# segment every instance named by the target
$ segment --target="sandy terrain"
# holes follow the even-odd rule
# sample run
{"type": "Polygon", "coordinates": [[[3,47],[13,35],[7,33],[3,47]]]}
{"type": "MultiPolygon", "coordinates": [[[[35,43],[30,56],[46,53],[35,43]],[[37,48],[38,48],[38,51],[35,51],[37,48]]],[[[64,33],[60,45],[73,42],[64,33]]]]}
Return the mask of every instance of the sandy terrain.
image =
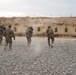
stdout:
{"type": "Polygon", "coordinates": [[[53,48],[49,48],[47,44],[47,38],[32,38],[32,42],[30,46],[28,48],[27,43],[27,41],[25,37],[16,37],[16,39],[13,43],[13,48],[14,49],[10,50],[8,48],[6,49],[8,50],[4,51],[4,40],[1,46],[0,47],[0,75],[76,75],[76,39],[72,39],[66,38],[65,39],[61,38],[56,38],[55,41],[54,46],[53,48]]]}

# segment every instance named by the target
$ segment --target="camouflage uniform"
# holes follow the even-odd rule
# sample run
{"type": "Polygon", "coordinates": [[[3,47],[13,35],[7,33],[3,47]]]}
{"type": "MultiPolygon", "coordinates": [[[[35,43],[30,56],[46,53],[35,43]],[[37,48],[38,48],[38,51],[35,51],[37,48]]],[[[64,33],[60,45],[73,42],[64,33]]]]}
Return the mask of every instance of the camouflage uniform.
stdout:
{"type": "Polygon", "coordinates": [[[3,31],[7,30],[6,29],[6,28],[3,24],[2,27],[3,31]]]}
{"type": "Polygon", "coordinates": [[[11,50],[12,46],[12,36],[15,41],[15,36],[13,30],[11,28],[11,24],[10,26],[9,24],[8,29],[6,29],[4,33],[6,45],[5,43],[5,50],[9,43],[9,47],[11,50]]]}
{"type": "Polygon", "coordinates": [[[3,37],[3,30],[1,24],[0,26],[0,45],[2,43],[3,37]]]}
{"type": "Polygon", "coordinates": [[[31,43],[31,39],[33,32],[33,28],[32,27],[28,27],[28,30],[27,28],[26,32],[27,44],[30,45],[31,43]]]}
{"type": "Polygon", "coordinates": [[[54,34],[53,29],[49,26],[46,32],[47,33],[48,41],[48,45],[52,47],[54,46],[52,44],[55,43],[54,42],[54,34]],[[52,43],[51,45],[50,42],[50,38],[51,40],[51,42],[52,43]]]}

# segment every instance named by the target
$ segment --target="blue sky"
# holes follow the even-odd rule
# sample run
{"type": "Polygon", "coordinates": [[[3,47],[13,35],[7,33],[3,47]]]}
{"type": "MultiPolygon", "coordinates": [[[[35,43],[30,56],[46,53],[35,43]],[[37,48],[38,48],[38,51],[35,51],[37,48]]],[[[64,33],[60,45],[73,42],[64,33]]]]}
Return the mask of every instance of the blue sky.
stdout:
{"type": "Polygon", "coordinates": [[[46,16],[59,17],[60,15],[63,16],[71,16],[72,13],[72,16],[76,16],[76,0],[0,0],[0,16],[46,16]]]}

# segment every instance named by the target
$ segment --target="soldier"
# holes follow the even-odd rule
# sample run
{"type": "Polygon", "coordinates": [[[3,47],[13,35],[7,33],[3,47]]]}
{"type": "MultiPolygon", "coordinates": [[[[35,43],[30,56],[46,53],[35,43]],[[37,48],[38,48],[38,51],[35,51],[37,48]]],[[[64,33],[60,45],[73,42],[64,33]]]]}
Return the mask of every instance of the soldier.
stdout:
{"type": "Polygon", "coordinates": [[[6,26],[5,28],[4,24],[2,24],[2,28],[4,32],[6,30],[6,26]]]}
{"type": "Polygon", "coordinates": [[[6,50],[6,48],[8,45],[9,43],[9,48],[12,49],[12,36],[15,41],[15,37],[14,32],[11,28],[13,26],[9,25],[8,27],[9,28],[5,30],[4,34],[5,38],[5,42],[6,42],[4,50],[6,50]]]}
{"type": "Polygon", "coordinates": [[[29,46],[31,43],[31,39],[33,32],[33,28],[32,27],[28,27],[28,30],[27,28],[25,35],[26,33],[27,43],[29,46]]]}
{"type": "Polygon", "coordinates": [[[2,25],[0,25],[0,46],[2,44],[3,36],[3,32],[2,25]]]}
{"type": "Polygon", "coordinates": [[[48,45],[52,47],[53,47],[54,39],[54,33],[52,28],[50,27],[52,26],[48,26],[48,28],[46,32],[47,33],[48,41],[48,45]],[[51,45],[50,42],[50,38],[51,40],[51,45]]]}

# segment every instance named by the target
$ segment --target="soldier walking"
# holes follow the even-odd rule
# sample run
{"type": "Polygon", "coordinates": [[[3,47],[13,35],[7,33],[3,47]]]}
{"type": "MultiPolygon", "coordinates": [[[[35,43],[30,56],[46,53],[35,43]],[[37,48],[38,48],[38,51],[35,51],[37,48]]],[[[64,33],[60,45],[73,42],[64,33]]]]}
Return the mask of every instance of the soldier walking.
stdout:
{"type": "Polygon", "coordinates": [[[9,49],[12,49],[12,36],[15,41],[15,36],[14,31],[10,28],[13,26],[9,25],[8,28],[9,29],[6,29],[4,33],[5,41],[6,42],[4,50],[6,50],[6,48],[8,45],[9,43],[9,49]]]}
{"type": "Polygon", "coordinates": [[[0,46],[2,44],[3,36],[3,32],[2,25],[0,25],[0,46]]]}
{"type": "Polygon", "coordinates": [[[52,47],[53,47],[54,39],[54,32],[52,28],[50,27],[52,26],[48,26],[48,30],[47,28],[46,32],[48,39],[47,38],[48,42],[48,45],[52,47]],[[50,42],[50,38],[51,40],[51,45],[50,42]]]}
{"type": "Polygon", "coordinates": [[[6,28],[3,23],[2,25],[3,33],[6,29],[6,28]]]}
{"type": "Polygon", "coordinates": [[[27,43],[29,46],[31,43],[31,39],[33,32],[33,28],[32,27],[28,27],[28,30],[27,28],[25,35],[26,33],[27,43]]]}

